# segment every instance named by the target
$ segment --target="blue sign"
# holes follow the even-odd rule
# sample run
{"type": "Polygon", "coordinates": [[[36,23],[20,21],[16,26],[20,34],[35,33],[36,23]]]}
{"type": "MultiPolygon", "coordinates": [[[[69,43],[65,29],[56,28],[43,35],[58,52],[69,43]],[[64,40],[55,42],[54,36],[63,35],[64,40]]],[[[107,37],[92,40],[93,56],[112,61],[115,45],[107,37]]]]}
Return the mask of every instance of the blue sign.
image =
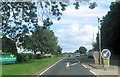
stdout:
{"type": "Polygon", "coordinates": [[[109,59],[110,55],[111,57],[111,52],[107,49],[103,49],[105,50],[102,50],[101,56],[105,59],[109,59]]]}
{"type": "Polygon", "coordinates": [[[0,64],[7,64],[12,63],[16,63],[17,59],[17,57],[16,56],[11,54],[12,55],[4,55],[0,56],[0,64]]]}

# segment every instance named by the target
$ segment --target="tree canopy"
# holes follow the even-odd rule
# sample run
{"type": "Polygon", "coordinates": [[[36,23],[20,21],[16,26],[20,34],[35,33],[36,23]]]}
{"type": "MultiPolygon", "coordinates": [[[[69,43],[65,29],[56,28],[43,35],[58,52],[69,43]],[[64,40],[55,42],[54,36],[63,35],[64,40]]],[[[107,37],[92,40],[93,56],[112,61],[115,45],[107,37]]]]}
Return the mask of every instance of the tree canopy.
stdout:
{"type": "MultiPolygon", "coordinates": [[[[120,47],[120,42],[119,41],[120,37],[120,33],[119,35],[120,31],[120,2],[112,2],[110,6],[110,11],[108,11],[108,12],[103,18],[101,21],[101,30],[100,28],[101,32],[101,39],[102,43],[101,41],[102,45],[102,49],[107,48],[105,49],[109,49],[112,53],[117,53],[115,54],[119,53],[120,47]]],[[[99,37],[98,34],[96,38],[97,40],[96,46],[94,46],[98,51],[98,44],[99,40],[98,39],[99,37]]]]}
{"type": "Polygon", "coordinates": [[[10,39],[11,38],[7,38],[7,37],[3,35],[2,40],[2,52],[7,52],[15,54],[17,53],[17,49],[16,46],[15,41],[10,39]]]}
{"type": "MultiPolygon", "coordinates": [[[[3,32],[13,39],[15,40],[24,35],[26,34],[24,33],[29,33],[33,31],[35,28],[35,27],[39,26],[50,27],[53,23],[52,19],[55,19],[60,20],[61,18],[62,12],[60,11],[65,11],[66,8],[69,4],[69,2],[54,2],[50,1],[46,2],[47,1],[43,1],[39,2],[0,2],[1,6],[2,5],[0,9],[2,10],[2,32],[3,32]],[[40,22],[44,24],[39,25],[38,23],[40,22]]],[[[74,2],[73,5],[75,5],[75,9],[79,9],[80,6],[79,6],[81,2],[74,2]]],[[[90,3],[90,7],[88,8],[92,9],[96,7],[98,5],[94,2],[92,3],[90,3]]]]}
{"type": "MultiPolygon", "coordinates": [[[[67,2],[57,2],[47,1],[36,2],[32,1],[30,2],[26,2],[23,0],[23,2],[0,2],[0,10],[3,10],[1,11],[0,11],[2,15],[0,15],[0,18],[2,18],[2,20],[0,20],[2,22],[2,26],[1,27],[2,31],[5,35],[6,36],[10,37],[10,39],[15,41],[17,43],[16,47],[25,46],[23,47],[29,49],[33,48],[31,49],[35,51],[35,52],[45,45],[47,45],[48,42],[44,41],[46,40],[45,38],[43,39],[45,40],[41,39],[38,40],[43,40],[40,44],[36,43],[31,44],[31,41],[30,44],[24,44],[27,42],[32,40],[32,42],[36,42],[35,40],[33,41],[32,39],[37,39],[32,37],[37,37],[37,35],[34,35],[35,30],[40,26],[43,26],[43,29],[48,29],[54,22],[51,20],[55,19],[59,20],[61,19],[62,11],[65,11],[67,6],[71,3],[67,2]],[[27,41],[21,42],[23,38],[29,39],[27,41]],[[32,36],[27,36],[30,34],[32,34],[32,36]],[[45,44],[46,43],[42,44],[44,42],[45,42],[47,43],[45,44]],[[37,46],[40,45],[40,48],[37,46]],[[38,24],[41,23],[43,24],[38,24]],[[35,47],[32,47],[33,46],[35,47]]],[[[57,42],[49,41],[51,45],[53,45],[51,49],[54,49],[52,50],[51,50],[47,47],[51,47],[49,46],[44,47],[45,48],[41,50],[43,50],[56,51],[57,48],[55,44],[57,42]]],[[[88,2],[90,10],[91,9],[93,9],[98,5],[94,2],[88,2]]],[[[79,9],[80,5],[82,1],[78,2],[77,1],[72,4],[75,6],[75,9],[79,9]]],[[[49,32],[51,33],[50,35],[54,34],[54,32],[52,31],[49,32]]],[[[54,37],[54,41],[56,38],[57,37],[54,37]]],[[[52,37],[51,39],[53,40],[52,37]]],[[[48,37],[50,37],[49,35],[48,37]]]]}
{"type": "Polygon", "coordinates": [[[78,50],[75,51],[75,53],[87,54],[86,53],[87,49],[83,46],[80,46],[78,50]]]}
{"type": "Polygon", "coordinates": [[[62,51],[60,50],[59,49],[57,38],[52,30],[47,29],[43,29],[43,27],[37,27],[31,35],[27,35],[21,38],[21,42],[22,42],[20,46],[22,49],[22,47],[28,51],[29,50],[34,52],[35,53],[39,51],[42,53],[44,52],[45,53],[56,53],[58,51],[62,51]]]}
{"type": "Polygon", "coordinates": [[[107,48],[111,50],[112,51],[114,51],[114,53],[118,53],[118,50],[120,50],[120,42],[119,41],[120,37],[120,33],[119,35],[120,31],[120,2],[112,2],[110,6],[110,11],[108,11],[107,15],[104,17],[103,18],[101,25],[102,24],[101,30],[102,40],[102,48],[107,48]]]}

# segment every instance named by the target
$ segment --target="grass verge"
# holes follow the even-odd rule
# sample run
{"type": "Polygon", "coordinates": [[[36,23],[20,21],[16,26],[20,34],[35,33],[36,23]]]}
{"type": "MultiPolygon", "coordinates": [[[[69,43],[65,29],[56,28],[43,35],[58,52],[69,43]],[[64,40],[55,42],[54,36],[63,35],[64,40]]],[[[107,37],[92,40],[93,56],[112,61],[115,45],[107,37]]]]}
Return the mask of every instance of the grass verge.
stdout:
{"type": "Polygon", "coordinates": [[[84,54],[80,54],[80,57],[86,57],[88,56],[84,54]]]}
{"type": "Polygon", "coordinates": [[[6,65],[2,65],[2,75],[31,75],[40,70],[52,64],[61,59],[63,58],[61,57],[55,57],[53,58],[45,58],[37,60],[32,60],[31,62],[27,62],[18,64],[12,64],[6,65]]]}

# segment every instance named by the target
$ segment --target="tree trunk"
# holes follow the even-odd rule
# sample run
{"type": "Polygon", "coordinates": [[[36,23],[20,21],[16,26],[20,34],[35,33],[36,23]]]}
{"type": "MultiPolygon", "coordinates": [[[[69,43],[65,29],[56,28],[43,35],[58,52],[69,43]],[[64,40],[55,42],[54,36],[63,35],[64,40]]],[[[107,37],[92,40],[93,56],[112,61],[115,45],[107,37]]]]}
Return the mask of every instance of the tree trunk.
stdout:
{"type": "Polygon", "coordinates": [[[36,54],[36,50],[34,50],[34,54],[36,54]]]}

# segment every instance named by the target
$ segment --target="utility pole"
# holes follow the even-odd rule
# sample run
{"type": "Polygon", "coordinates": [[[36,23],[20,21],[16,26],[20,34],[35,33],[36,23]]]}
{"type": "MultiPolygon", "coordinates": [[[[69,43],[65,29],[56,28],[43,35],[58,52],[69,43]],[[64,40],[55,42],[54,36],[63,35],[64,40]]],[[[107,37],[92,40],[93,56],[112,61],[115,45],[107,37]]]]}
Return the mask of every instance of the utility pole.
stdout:
{"type": "Polygon", "coordinates": [[[93,35],[93,44],[94,42],[94,33],[93,35]]]}
{"type": "Polygon", "coordinates": [[[99,65],[102,65],[101,52],[101,38],[100,25],[100,18],[101,17],[97,16],[98,22],[98,28],[99,40],[99,65]]]}
{"type": "Polygon", "coordinates": [[[94,33],[93,35],[92,46],[92,51],[95,52],[93,51],[94,47],[94,33]]]}

